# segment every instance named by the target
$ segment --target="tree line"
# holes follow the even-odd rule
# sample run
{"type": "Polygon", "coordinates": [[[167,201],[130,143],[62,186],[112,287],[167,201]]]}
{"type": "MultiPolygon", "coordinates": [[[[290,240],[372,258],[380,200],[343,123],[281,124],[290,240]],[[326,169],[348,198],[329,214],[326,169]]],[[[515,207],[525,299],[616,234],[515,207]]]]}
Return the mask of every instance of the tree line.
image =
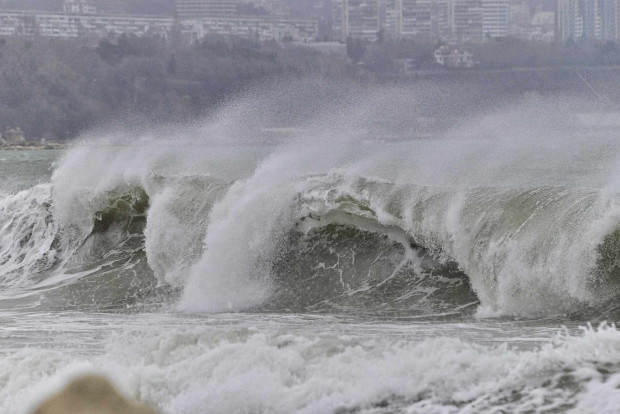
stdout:
{"type": "Polygon", "coordinates": [[[349,76],[347,59],[324,55],[314,51],[271,43],[260,43],[239,39],[209,37],[191,47],[173,46],[158,38],[123,36],[115,40],[104,39],[94,45],[82,40],[65,40],[36,37],[16,37],[0,39],[0,133],[17,126],[23,130],[27,139],[65,140],[75,136],[86,129],[108,122],[131,119],[156,122],[185,122],[199,117],[228,97],[250,86],[276,78],[312,76],[334,78],[349,76]]]}
{"type": "MultiPolygon", "coordinates": [[[[13,37],[0,39],[0,133],[19,126],[30,140],[48,139],[53,141],[69,139],[89,128],[112,122],[185,122],[200,118],[231,96],[249,87],[282,78],[315,78],[352,82],[361,85],[395,79],[394,59],[410,58],[417,61],[421,70],[442,70],[434,60],[433,52],[441,43],[422,40],[395,41],[387,39],[371,44],[349,40],[346,47],[349,57],[320,53],[310,48],[273,42],[256,42],[237,38],[209,36],[190,47],[154,37],[123,36],[93,42],[86,39],[67,40],[38,37],[13,37]]],[[[570,42],[559,44],[527,42],[511,39],[501,39],[461,47],[472,53],[482,69],[522,67],[554,67],[620,65],[620,48],[614,42],[570,42]]],[[[532,81],[532,88],[545,88],[544,84],[557,83],[556,89],[564,87],[551,73],[548,79],[532,81]]],[[[530,87],[521,81],[509,90],[515,94],[530,87]]],[[[504,80],[498,78],[494,81],[500,86],[504,80]]]]}
{"type": "MultiPolygon", "coordinates": [[[[459,45],[460,50],[472,53],[477,69],[501,69],[522,67],[535,68],[542,68],[582,66],[620,65],[620,47],[618,42],[582,39],[551,43],[530,41],[507,37],[491,39],[482,42],[459,45]]],[[[432,53],[444,42],[430,39],[398,40],[383,39],[379,35],[379,41],[373,44],[350,39],[347,43],[350,59],[364,62],[367,68],[377,74],[386,73],[393,69],[393,59],[415,59],[421,69],[429,69],[438,68],[432,53]]]]}

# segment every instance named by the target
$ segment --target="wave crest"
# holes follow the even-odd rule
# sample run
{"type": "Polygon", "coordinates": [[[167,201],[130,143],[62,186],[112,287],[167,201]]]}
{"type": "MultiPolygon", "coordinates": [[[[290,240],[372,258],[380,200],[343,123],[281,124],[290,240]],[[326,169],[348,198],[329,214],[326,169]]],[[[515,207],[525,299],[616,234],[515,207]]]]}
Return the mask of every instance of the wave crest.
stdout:
{"type": "Polygon", "coordinates": [[[240,309],[329,311],[347,309],[357,312],[405,312],[422,315],[435,315],[480,305],[478,315],[540,316],[592,309],[609,310],[618,293],[620,245],[618,231],[618,196],[597,190],[560,187],[516,188],[485,187],[462,189],[407,185],[355,175],[343,170],[291,179],[264,168],[248,179],[237,179],[232,185],[210,175],[122,175],[92,191],[79,186],[64,188],[62,179],[3,199],[1,208],[7,211],[2,227],[3,244],[0,257],[6,297],[43,291],[55,299],[50,289],[71,291],[77,307],[87,290],[99,285],[107,292],[87,295],[89,303],[123,305],[129,285],[133,304],[157,294],[162,289],[171,292],[182,290],[181,309],[192,311],[240,309]],[[71,205],[75,215],[59,209],[64,205],[71,205]]]}

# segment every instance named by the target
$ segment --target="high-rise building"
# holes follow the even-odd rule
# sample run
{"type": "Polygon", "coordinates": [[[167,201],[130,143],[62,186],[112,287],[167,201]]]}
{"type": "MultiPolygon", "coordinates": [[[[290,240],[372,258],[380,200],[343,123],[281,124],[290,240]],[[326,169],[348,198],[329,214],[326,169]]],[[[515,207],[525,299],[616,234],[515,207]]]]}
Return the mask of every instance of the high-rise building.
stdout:
{"type": "Polygon", "coordinates": [[[451,34],[454,39],[461,42],[476,41],[481,41],[483,38],[483,18],[482,13],[483,7],[482,0],[450,0],[449,7],[449,26],[451,30],[451,34]]]}
{"type": "Polygon", "coordinates": [[[378,7],[377,0],[334,0],[332,4],[333,8],[332,21],[334,38],[344,41],[349,37],[359,38],[367,40],[374,41],[380,29],[378,7]]]}
{"type": "Polygon", "coordinates": [[[403,0],[386,0],[383,5],[384,7],[384,19],[380,23],[385,33],[390,37],[396,39],[401,38],[402,31],[403,5],[403,0]]]}
{"type": "Polygon", "coordinates": [[[449,0],[388,0],[386,3],[386,10],[385,29],[388,34],[395,38],[409,38],[417,36],[436,37],[446,37],[449,33],[449,20],[448,16],[449,0]]]}
{"type": "Polygon", "coordinates": [[[580,1],[580,7],[583,20],[583,37],[590,39],[600,39],[602,26],[601,16],[599,10],[599,0],[580,1]]]}
{"type": "Polygon", "coordinates": [[[211,17],[222,16],[234,16],[237,12],[238,0],[175,0],[175,13],[179,19],[193,19],[207,16],[211,17]]]}
{"type": "Polygon", "coordinates": [[[398,35],[398,37],[403,37],[414,36],[420,31],[423,24],[423,17],[424,11],[420,10],[416,0],[397,0],[397,3],[400,3],[400,10],[396,13],[400,12],[400,25],[398,35]]]}
{"type": "Polygon", "coordinates": [[[583,19],[579,6],[579,0],[558,0],[556,8],[556,39],[560,39],[564,41],[570,38],[574,39],[583,37],[583,19]]]}
{"type": "Polygon", "coordinates": [[[556,7],[556,38],[563,41],[570,39],[578,39],[583,38],[587,39],[604,40],[618,39],[620,35],[619,30],[620,0],[557,0],[556,7]]]}
{"type": "MultiPolygon", "coordinates": [[[[481,42],[485,36],[494,37],[506,37],[509,33],[511,0],[382,0],[385,7],[384,31],[393,38],[431,37],[461,42],[481,42]]],[[[339,34],[344,28],[341,23],[346,16],[351,21],[350,11],[354,0],[334,0],[334,27],[339,34]],[[341,6],[348,3],[349,17],[341,6]]],[[[360,0],[355,0],[357,5],[364,2],[360,0]]]]}
{"type": "Polygon", "coordinates": [[[484,36],[493,37],[504,37],[508,35],[510,16],[510,5],[508,0],[483,0],[482,5],[482,18],[483,32],[484,36]]]}
{"type": "Polygon", "coordinates": [[[599,0],[599,10],[601,18],[601,39],[620,39],[620,1],[616,0],[599,0]]]}

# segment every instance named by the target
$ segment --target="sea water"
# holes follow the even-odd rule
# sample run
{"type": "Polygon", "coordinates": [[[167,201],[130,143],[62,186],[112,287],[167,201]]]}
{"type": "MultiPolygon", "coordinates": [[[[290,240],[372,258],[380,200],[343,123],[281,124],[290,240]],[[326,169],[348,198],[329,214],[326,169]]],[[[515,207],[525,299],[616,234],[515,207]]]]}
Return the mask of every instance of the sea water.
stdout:
{"type": "Polygon", "coordinates": [[[366,111],[352,110],[336,116],[324,114],[286,131],[262,128],[251,98],[229,106],[202,124],[181,128],[95,131],[64,151],[1,152],[0,157],[0,407],[1,413],[26,413],[76,375],[93,372],[104,374],[129,396],[166,413],[382,413],[615,412],[620,401],[620,332],[615,328],[620,282],[620,197],[616,187],[620,162],[620,129],[581,127],[569,109],[539,98],[456,123],[423,140],[413,126],[398,136],[361,121],[374,118],[366,111]]]}

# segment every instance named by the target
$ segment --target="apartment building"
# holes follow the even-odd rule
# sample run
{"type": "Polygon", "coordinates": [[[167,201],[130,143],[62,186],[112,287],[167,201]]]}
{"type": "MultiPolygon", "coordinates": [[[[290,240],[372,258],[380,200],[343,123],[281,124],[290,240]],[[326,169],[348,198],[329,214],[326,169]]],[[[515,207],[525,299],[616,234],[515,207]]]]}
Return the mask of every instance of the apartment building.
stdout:
{"type": "Polygon", "coordinates": [[[314,19],[300,19],[276,16],[240,16],[236,17],[205,17],[198,19],[186,20],[181,23],[181,29],[186,39],[194,42],[210,34],[229,35],[260,41],[279,41],[316,42],[318,35],[318,21],[314,19]]]}
{"type": "Polygon", "coordinates": [[[494,38],[507,36],[509,31],[510,11],[510,4],[509,0],[483,0],[482,5],[482,29],[484,36],[494,38]]]}
{"type": "Polygon", "coordinates": [[[333,26],[333,34],[336,39],[343,41],[350,37],[360,38],[371,41],[375,40],[380,29],[378,5],[377,0],[333,0],[332,6],[333,6],[332,20],[333,26]]]}
{"type": "Polygon", "coordinates": [[[450,0],[449,11],[449,23],[452,39],[460,42],[481,41],[483,38],[483,13],[482,15],[483,5],[482,0],[450,0]]]}
{"type": "Polygon", "coordinates": [[[125,11],[123,0],[63,0],[63,12],[73,14],[123,14],[125,11]]]}
{"type": "Polygon", "coordinates": [[[556,38],[563,41],[570,39],[574,39],[615,40],[620,38],[619,28],[620,22],[620,0],[557,0],[556,7],[556,38]]]}
{"type": "Polygon", "coordinates": [[[385,7],[385,32],[393,38],[411,38],[419,36],[444,38],[450,33],[449,22],[449,0],[386,0],[385,7]]]}
{"type": "Polygon", "coordinates": [[[216,16],[227,17],[233,16],[237,14],[238,0],[175,0],[175,13],[178,18],[182,20],[199,18],[208,16],[212,17],[216,16]]]}
{"type": "Polygon", "coordinates": [[[312,42],[318,39],[318,23],[316,19],[301,19],[278,16],[205,17],[191,20],[177,21],[171,17],[158,17],[119,15],[103,15],[59,13],[21,12],[0,12],[0,36],[31,36],[36,35],[48,37],[70,38],[85,37],[105,38],[111,35],[130,34],[138,36],[157,36],[165,39],[170,36],[175,25],[190,43],[210,34],[216,34],[245,37],[252,40],[263,41],[269,40],[282,41],[312,42]]]}

